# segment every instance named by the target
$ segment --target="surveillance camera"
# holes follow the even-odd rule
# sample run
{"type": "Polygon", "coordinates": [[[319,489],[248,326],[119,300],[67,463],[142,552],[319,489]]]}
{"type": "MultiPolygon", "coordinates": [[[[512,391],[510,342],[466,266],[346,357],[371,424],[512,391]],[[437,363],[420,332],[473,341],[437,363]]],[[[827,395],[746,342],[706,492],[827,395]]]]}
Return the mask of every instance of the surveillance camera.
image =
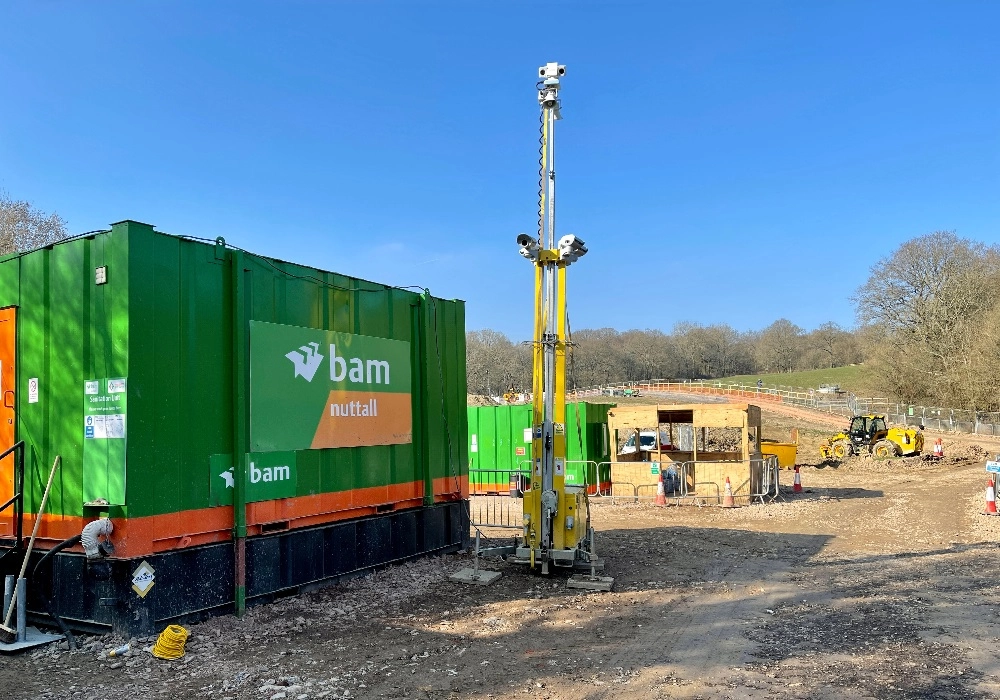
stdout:
{"type": "Polygon", "coordinates": [[[585,247],[585,242],[578,237],[572,234],[567,234],[560,238],[558,245],[559,247],[572,248],[581,248],[585,247]]]}
{"type": "Polygon", "coordinates": [[[538,241],[529,235],[522,233],[517,236],[517,243],[520,247],[519,251],[521,255],[527,259],[534,261],[538,259],[540,248],[538,241]]]}
{"type": "Polygon", "coordinates": [[[551,62],[539,68],[539,77],[550,79],[562,77],[566,74],[566,67],[555,62],[551,62]]]}
{"type": "Polygon", "coordinates": [[[587,253],[588,250],[583,240],[571,234],[568,234],[559,239],[558,246],[560,259],[568,265],[574,262],[587,253]]]}

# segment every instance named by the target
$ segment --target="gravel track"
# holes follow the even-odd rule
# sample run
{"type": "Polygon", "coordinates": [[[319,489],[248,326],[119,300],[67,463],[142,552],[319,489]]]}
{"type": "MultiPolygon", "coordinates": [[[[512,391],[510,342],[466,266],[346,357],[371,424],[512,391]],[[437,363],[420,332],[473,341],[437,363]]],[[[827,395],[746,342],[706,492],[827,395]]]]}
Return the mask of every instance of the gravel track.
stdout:
{"type": "MultiPolygon", "coordinates": [[[[770,505],[723,509],[594,502],[593,519],[616,589],[611,593],[580,593],[566,588],[563,575],[542,578],[501,562],[486,562],[504,574],[492,587],[467,587],[447,582],[448,574],[470,563],[467,555],[432,558],[403,565],[343,584],[254,608],[240,621],[228,615],[192,625],[187,657],[177,662],[158,661],[140,649],[153,640],[136,640],[136,652],[110,660],[106,652],[123,641],[112,637],[84,637],[82,651],[47,650],[6,658],[0,665],[0,698],[212,698],[216,699],[415,698],[569,699],[724,698],[984,698],[1000,696],[1000,666],[994,656],[1000,625],[992,604],[1000,590],[1000,519],[981,516],[985,476],[980,458],[996,447],[987,441],[980,453],[967,441],[953,444],[948,460],[852,460],[844,464],[802,467],[804,493],[770,505]]],[[[828,427],[798,418],[770,418],[772,429],[785,429],[788,419],[819,434],[828,427]]]]}

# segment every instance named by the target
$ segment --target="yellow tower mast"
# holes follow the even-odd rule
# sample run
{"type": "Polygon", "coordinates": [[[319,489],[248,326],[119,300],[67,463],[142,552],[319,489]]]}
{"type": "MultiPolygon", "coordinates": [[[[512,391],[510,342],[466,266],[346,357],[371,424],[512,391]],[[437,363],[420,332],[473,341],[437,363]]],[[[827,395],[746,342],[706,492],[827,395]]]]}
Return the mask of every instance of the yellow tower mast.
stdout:
{"type": "Polygon", "coordinates": [[[566,485],[566,408],[565,404],[567,339],[566,334],[566,268],[588,252],[584,241],[571,234],[555,238],[555,203],[554,126],[561,119],[559,92],[567,68],[556,63],[549,63],[539,68],[538,99],[541,110],[539,227],[537,239],[522,233],[517,239],[521,254],[535,264],[535,296],[534,305],[532,467],[530,485],[523,496],[523,534],[512,561],[540,566],[543,574],[549,573],[549,566],[596,568],[598,562],[593,551],[593,535],[590,529],[586,486],[566,485]]]}

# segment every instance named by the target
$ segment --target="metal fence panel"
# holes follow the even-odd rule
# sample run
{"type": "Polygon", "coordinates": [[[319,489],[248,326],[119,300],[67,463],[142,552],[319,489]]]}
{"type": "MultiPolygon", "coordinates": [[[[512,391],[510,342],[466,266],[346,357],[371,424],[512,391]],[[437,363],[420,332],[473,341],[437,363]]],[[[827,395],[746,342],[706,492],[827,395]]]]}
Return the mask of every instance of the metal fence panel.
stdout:
{"type": "Polygon", "coordinates": [[[572,393],[575,397],[640,395],[644,392],[704,394],[751,400],[759,403],[776,402],[792,404],[847,417],[871,413],[888,415],[891,422],[916,427],[921,425],[945,432],[955,432],[988,435],[1000,435],[1000,412],[978,412],[960,409],[902,404],[883,397],[859,397],[852,394],[830,394],[814,390],[804,391],[797,388],[776,386],[768,387],[708,381],[676,382],[660,379],[646,381],[617,383],[579,389],[572,393]]]}
{"type": "MultiPolygon", "coordinates": [[[[469,469],[469,487],[470,521],[473,527],[519,529],[523,527],[523,502],[520,497],[531,485],[531,460],[521,460],[514,469],[469,469]]],[[[566,483],[572,486],[583,486],[590,495],[599,495],[602,481],[594,485],[589,484],[591,474],[596,474],[598,479],[604,479],[600,466],[596,461],[568,460],[567,467],[581,467],[576,471],[583,483],[566,483]]],[[[609,491],[610,487],[609,479],[604,481],[609,491]]]]}
{"type": "Polygon", "coordinates": [[[517,469],[469,469],[469,488],[470,520],[473,527],[492,528],[522,528],[523,510],[520,499],[515,496],[519,488],[522,492],[526,488],[530,474],[529,468],[517,469]]]}

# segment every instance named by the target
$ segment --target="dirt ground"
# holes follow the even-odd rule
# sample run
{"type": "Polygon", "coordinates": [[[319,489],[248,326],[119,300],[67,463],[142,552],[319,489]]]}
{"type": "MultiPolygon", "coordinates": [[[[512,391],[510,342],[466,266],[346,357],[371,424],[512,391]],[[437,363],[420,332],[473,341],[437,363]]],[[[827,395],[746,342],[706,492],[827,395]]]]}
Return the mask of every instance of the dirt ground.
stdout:
{"type": "Polygon", "coordinates": [[[0,660],[0,698],[212,698],[216,699],[419,698],[561,699],[732,698],[990,698],[1000,696],[1000,621],[993,598],[1000,593],[1000,518],[982,517],[985,456],[1000,451],[1000,442],[945,436],[946,461],[938,463],[920,458],[885,462],[857,459],[838,465],[821,462],[814,446],[822,435],[846,422],[795,409],[766,409],[765,437],[783,438],[791,427],[801,428],[804,492],[776,503],[735,509],[594,502],[593,520],[616,587],[609,593],[583,593],[565,588],[565,575],[542,578],[510,564],[490,563],[504,575],[489,588],[449,583],[447,575],[470,563],[466,554],[417,561],[343,584],[252,609],[242,620],[227,615],[194,625],[184,660],[161,662],[140,649],[153,640],[136,640],[137,650],[121,658],[107,658],[107,651],[124,640],[82,636],[80,652],[51,648],[0,660]]]}

